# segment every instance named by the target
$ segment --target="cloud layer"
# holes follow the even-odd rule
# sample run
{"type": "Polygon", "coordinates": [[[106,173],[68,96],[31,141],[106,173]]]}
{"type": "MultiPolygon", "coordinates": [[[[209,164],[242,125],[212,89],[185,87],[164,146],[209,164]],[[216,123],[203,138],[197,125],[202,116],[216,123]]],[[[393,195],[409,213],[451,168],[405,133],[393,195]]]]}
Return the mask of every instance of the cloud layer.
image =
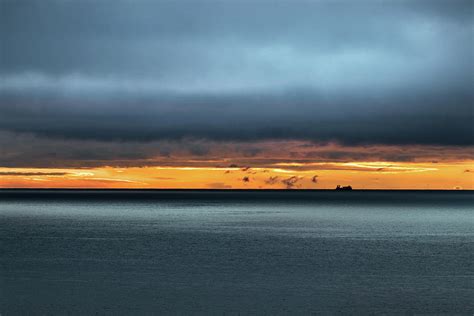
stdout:
{"type": "Polygon", "coordinates": [[[377,161],[400,162],[450,162],[474,160],[474,146],[456,146],[389,146],[385,145],[343,146],[331,143],[325,144],[300,141],[232,142],[197,140],[134,142],[123,142],[87,140],[53,139],[0,131],[0,167],[71,168],[90,168],[107,166],[120,167],[138,167],[151,166],[229,168],[245,169],[249,167],[272,168],[280,168],[279,164],[287,164],[283,167],[301,170],[316,170],[320,168],[330,168],[330,166],[306,165],[310,163],[340,162],[338,163],[377,161]]]}
{"type": "Polygon", "coordinates": [[[304,2],[180,1],[172,2],[124,1],[47,1],[5,1],[1,3],[0,34],[2,41],[0,64],[0,130],[16,133],[29,133],[48,139],[70,139],[94,142],[129,142],[180,141],[191,138],[218,141],[256,142],[270,140],[297,140],[315,142],[336,142],[347,145],[373,144],[467,146],[473,145],[473,25],[471,1],[324,1],[304,2]]]}

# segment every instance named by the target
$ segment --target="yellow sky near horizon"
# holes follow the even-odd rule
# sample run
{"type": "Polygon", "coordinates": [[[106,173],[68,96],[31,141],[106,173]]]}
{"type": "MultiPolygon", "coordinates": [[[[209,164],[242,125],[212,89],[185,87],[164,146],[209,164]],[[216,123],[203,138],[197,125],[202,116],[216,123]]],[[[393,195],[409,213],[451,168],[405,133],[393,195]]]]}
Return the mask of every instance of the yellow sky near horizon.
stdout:
{"type": "Polygon", "coordinates": [[[0,168],[0,188],[139,188],[242,189],[284,189],[288,188],[311,189],[332,189],[339,185],[350,185],[356,189],[463,189],[474,190],[474,160],[447,163],[433,162],[426,163],[398,162],[356,162],[278,163],[265,167],[233,167],[159,166],[120,168],[116,167],[81,168],[0,168]]]}

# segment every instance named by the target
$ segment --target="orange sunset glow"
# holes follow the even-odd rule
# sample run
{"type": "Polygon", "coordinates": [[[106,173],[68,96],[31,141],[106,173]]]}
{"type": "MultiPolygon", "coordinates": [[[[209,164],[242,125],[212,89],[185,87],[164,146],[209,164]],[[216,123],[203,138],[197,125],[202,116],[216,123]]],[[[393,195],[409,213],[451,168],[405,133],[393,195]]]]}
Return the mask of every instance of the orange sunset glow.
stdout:
{"type": "Polygon", "coordinates": [[[12,166],[0,167],[0,188],[119,188],[192,189],[333,189],[338,185],[350,185],[356,189],[419,189],[474,190],[474,159],[470,159],[471,148],[458,147],[373,145],[369,146],[345,146],[334,143],[318,144],[302,141],[268,141],[249,144],[234,142],[221,143],[215,142],[190,141],[176,145],[163,155],[160,150],[168,143],[154,142],[142,145],[122,144],[113,147],[91,142],[81,143],[56,140],[52,144],[46,143],[35,155],[46,153],[43,160],[32,160],[26,155],[11,155],[12,166]],[[80,146],[92,147],[91,155],[103,159],[75,159],[81,155],[80,146]],[[57,152],[55,160],[46,159],[50,152],[57,152]],[[132,156],[123,150],[136,151],[132,156]]]}
{"type": "Polygon", "coordinates": [[[271,167],[220,168],[202,167],[138,167],[122,168],[104,167],[85,169],[25,168],[0,168],[1,188],[157,188],[170,189],[174,188],[217,189],[333,189],[339,184],[350,184],[356,189],[440,189],[444,190],[459,189],[474,190],[473,161],[456,163],[399,163],[377,162],[296,164],[288,163],[278,163],[271,167]],[[305,166],[305,170],[294,169],[305,166]]]}

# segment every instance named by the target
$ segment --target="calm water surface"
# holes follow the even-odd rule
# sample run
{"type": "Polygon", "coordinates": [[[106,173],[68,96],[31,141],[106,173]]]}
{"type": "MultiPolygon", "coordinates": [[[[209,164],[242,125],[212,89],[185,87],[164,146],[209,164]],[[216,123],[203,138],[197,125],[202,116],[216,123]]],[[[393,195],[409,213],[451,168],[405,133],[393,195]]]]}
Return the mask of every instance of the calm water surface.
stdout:
{"type": "Polygon", "coordinates": [[[474,194],[467,192],[156,192],[71,192],[0,191],[0,313],[4,315],[111,314],[312,314],[449,314],[472,315],[474,310],[474,194]]]}

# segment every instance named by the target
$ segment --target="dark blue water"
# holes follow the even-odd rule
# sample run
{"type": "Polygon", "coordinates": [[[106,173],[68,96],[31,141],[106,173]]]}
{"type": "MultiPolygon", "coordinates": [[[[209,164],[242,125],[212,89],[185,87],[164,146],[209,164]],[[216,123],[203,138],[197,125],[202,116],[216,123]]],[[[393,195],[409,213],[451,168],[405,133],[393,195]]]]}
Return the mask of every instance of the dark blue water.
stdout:
{"type": "Polygon", "coordinates": [[[129,191],[125,192],[91,191],[0,191],[0,311],[1,315],[128,314],[346,314],[450,314],[473,315],[474,308],[474,194],[467,192],[211,192],[194,191],[178,192],[129,191]]]}

